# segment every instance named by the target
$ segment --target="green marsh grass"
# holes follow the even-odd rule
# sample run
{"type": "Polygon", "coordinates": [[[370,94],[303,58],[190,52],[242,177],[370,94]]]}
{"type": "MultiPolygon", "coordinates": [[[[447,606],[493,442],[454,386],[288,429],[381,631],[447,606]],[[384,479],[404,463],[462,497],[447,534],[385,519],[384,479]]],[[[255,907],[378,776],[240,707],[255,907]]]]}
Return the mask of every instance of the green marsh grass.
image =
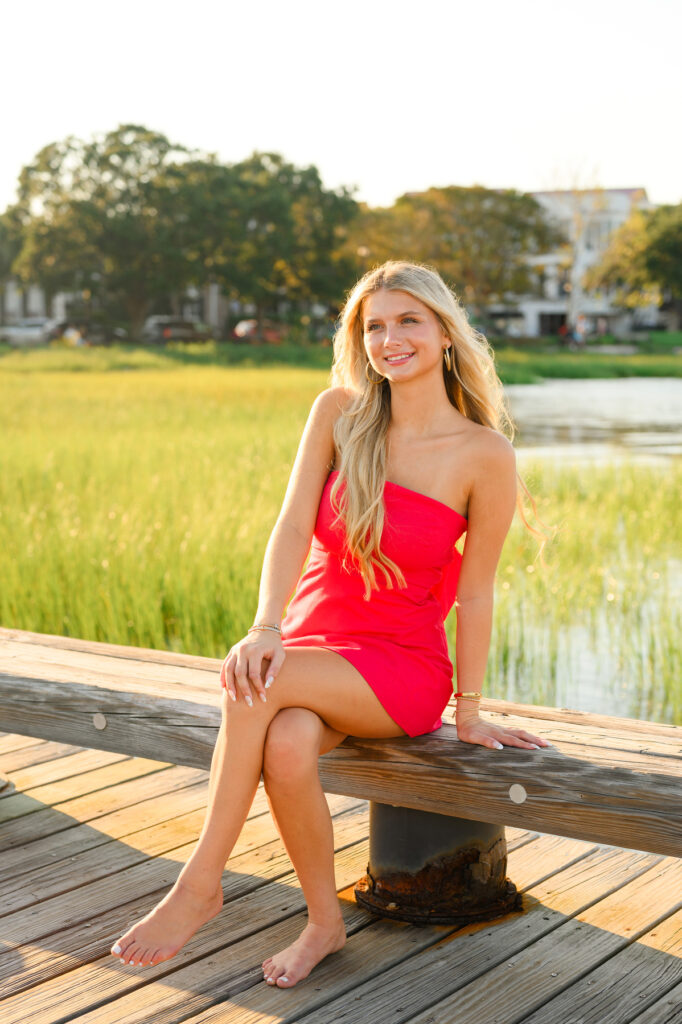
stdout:
{"type": "MultiPolygon", "coordinates": [[[[169,357],[158,350],[12,353],[0,360],[0,622],[7,627],[222,657],[254,619],[262,554],[282,499],[291,463],[311,402],[327,382],[326,369],[279,365],[231,366],[169,357]]],[[[662,468],[634,463],[581,467],[521,460],[520,465],[545,521],[559,530],[546,550],[544,567],[536,558],[537,542],[516,520],[503,550],[496,587],[496,610],[486,689],[491,695],[668,721],[682,721],[680,633],[680,536],[678,498],[682,490],[682,461],[667,461],[662,468]]],[[[454,617],[450,618],[447,633],[454,644],[454,617]]]]}

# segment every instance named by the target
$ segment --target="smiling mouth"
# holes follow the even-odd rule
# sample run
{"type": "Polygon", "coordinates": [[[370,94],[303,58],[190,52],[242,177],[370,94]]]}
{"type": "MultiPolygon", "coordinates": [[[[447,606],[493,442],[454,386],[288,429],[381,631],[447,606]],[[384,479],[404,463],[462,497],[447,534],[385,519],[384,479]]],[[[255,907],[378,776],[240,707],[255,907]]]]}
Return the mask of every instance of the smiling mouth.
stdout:
{"type": "Polygon", "coordinates": [[[385,357],[385,361],[391,364],[401,363],[406,361],[412,357],[415,353],[403,353],[397,355],[389,356],[385,357]]]}

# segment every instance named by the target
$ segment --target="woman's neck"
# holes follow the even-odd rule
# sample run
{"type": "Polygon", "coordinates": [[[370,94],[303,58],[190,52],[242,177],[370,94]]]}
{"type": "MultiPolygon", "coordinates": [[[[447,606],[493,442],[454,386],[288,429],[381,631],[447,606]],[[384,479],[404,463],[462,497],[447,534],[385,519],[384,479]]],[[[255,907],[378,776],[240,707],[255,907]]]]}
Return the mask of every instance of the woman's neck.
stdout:
{"type": "Polygon", "coordinates": [[[405,439],[423,437],[433,433],[437,433],[446,421],[451,421],[453,414],[458,414],[450,402],[441,378],[439,385],[425,388],[423,382],[405,382],[391,388],[391,431],[405,439]]]}

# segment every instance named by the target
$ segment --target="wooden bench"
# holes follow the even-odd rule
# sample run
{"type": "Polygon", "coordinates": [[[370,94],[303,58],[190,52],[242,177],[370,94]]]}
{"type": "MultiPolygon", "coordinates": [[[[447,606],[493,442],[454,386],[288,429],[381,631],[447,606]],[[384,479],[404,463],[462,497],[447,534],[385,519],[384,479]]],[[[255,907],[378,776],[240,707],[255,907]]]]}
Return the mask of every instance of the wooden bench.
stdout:
{"type": "MultiPolygon", "coordinates": [[[[533,729],[555,745],[548,749],[495,751],[457,741],[452,708],[447,709],[442,730],[427,736],[389,740],[349,738],[319,761],[320,781],[327,792],[477,821],[527,828],[562,836],[682,857],[682,727],[490,700],[482,701],[482,711],[501,723],[533,729]]],[[[208,769],[220,719],[219,660],[6,629],[0,629],[0,730],[208,769]]]]}

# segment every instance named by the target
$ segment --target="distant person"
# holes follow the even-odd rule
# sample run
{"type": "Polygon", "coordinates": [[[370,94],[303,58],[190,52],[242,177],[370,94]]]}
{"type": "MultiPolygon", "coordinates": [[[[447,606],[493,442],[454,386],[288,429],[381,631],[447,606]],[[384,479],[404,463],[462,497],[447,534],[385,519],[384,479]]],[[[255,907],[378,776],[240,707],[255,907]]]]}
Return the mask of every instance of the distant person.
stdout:
{"type": "Polygon", "coordinates": [[[222,723],[213,757],[207,814],[199,841],[169,894],[111,948],[124,962],[143,966],[169,960],[222,906],[221,875],[249,811],[262,773],[271,809],[297,874],[308,906],[308,923],[297,940],[262,963],[266,983],[290,989],[327,955],[344,947],[346,935],[335,883],[332,823],[318,774],[318,757],[351,736],[381,738],[423,735],[437,730],[454,685],[443,620],[457,601],[456,729],[459,740],[491,749],[547,747],[547,741],[522,729],[504,728],[478,715],[488,653],[496,566],[519,498],[514,449],[502,430],[508,421],[501,387],[487,341],[472,328],[456,298],[434,270],[417,264],[390,262],[365,275],[349,294],[335,338],[331,386],[315,399],[298,450],[281,511],[267,545],[254,624],[230,650],[221,667],[222,723]],[[454,545],[467,532],[463,557],[454,545]]]}
{"type": "Polygon", "coordinates": [[[573,333],[573,338],[577,347],[581,348],[585,346],[587,329],[587,322],[584,315],[580,314],[577,318],[573,333]]]}

